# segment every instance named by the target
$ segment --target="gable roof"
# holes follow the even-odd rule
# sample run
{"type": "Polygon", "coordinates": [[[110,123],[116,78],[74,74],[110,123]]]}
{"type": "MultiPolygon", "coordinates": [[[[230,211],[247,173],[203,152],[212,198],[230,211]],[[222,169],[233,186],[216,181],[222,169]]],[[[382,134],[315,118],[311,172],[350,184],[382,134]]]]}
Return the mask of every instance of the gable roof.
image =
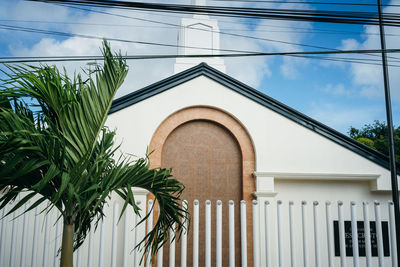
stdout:
{"type": "MultiPolygon", "coordinates": [[[[196,66],[157,82],[114,100],[110,109],[109,114],[116,112],[158,94],[168,90],[178,85],[186,82],[199,76],[203,75],[246,97],[252,100],[303,126],[356,153],[387,169],[390,169],[388,157],[357,141],[335,130],[276,100],[225,74],[211,67],[204,62],[196,66]]],[[[398,166],[396,174],[400,174],[400,170],[398,166]]]]}

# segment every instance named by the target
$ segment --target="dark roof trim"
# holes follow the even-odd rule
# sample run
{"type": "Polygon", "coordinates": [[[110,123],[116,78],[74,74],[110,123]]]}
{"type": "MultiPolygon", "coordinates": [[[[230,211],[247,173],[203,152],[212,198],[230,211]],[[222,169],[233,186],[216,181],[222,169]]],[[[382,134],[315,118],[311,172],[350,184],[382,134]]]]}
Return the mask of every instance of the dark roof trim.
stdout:
{"type": "MultiPolygon", "coordinates": [[[[205,62],[194,67],[174,75],[117,99],[113,101],[109,114],[113,113],[165,91],[199,76],[203,75],[218,82],[236,92],[274,111],[299,124],[323,136],[348,149],[362,156],[387,169],[390,169],[388,158],[384,155],[329,127],[309,117],[262,93],[231,77],[209,66],[205,62]]],[[[400,174],[400,168],[397,168],[397,173],[400,174]]]]}

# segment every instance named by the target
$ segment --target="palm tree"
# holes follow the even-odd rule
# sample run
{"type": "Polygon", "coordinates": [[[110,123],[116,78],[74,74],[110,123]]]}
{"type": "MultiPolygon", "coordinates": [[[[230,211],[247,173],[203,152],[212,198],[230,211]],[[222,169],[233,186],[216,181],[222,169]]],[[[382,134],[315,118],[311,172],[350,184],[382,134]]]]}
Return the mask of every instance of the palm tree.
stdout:
{"type": "Polygon", "coordinates": [[[118,147],[112,146],[115,133],[104,126],[115,93],[123,82],[128,70],[125,60],[118,54],[113,55],[108,44],[103,42],[104,65],[92,64],[85,79],[79,74],[72,79],[53,66],[8,66],[7,77],[1,86],[0,101],[0,192],[4,192],[0,200],[0,209],[11,203],[15,204],[7,215],[12,213],[30,200],[28,211],[43,203],[49,203],[42,212],[48,212],[54,208],[58,209],[64,223],[61,250],[61,259],[60,266],[72,266],[73,253],[84,241],[92,225],[97,226],[104,216],[103,208],[112,192],[116,192],[124,201],[121,216],[128,206],[139,212],[131,188],[140,187],[148,190],[154,195],[160,207],[160,215],[153,229],[140,244],[155,253],[162,243],[168,239],[169,229],[176,223],[176,231],[181,232],[183,228],[182,220],[187,217],[186,211],[181,208],[179,196],[184,186],[171,176],[170,170],[161,168],[149,169],[148,157],[134,160],[121,156],[116,156],[118,147]]]}

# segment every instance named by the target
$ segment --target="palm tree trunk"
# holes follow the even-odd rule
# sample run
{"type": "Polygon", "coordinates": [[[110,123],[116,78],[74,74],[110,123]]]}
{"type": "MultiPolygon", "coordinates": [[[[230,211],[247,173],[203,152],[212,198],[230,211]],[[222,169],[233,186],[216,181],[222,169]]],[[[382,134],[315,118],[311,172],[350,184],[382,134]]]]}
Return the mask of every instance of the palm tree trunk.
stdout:
{"type": "Polygon", "coordinates": [[[73,246],[74,228],[74,224],[72,223],[68,224],[67,222],[64,222],[63,230],[62,243],[61,252],[61,256],[60,267],[73,267],[73,246]]]}

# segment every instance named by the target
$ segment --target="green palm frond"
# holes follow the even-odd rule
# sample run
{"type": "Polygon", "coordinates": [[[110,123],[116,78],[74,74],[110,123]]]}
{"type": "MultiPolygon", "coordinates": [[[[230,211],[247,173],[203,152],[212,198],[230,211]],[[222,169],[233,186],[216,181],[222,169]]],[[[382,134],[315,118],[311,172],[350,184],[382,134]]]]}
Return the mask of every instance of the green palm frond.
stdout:
{"type": "Polygon", "coordinates": [[[0,199],[0,208],[16,200],[19,193],[26,192],[25,196],[15,203],[9,214],[26,204],[29,200],[36,198],[29,210],[46,201],[51,203],[45,210],[56,208],[61,212],[64,222],[75,224],[74,249],[78,248],[84,241],[92,225],[96,225],[104,218],[103,208],[113,191],[124,199],[123,213],[129,205],[137,214],[139,210],[135,203],[131,187],[141,187],[154,194],[160,206],[160,216],[153,230],[147,235],[141,244],[155,253],[162,243],[168,239],[169,230],[175,223],[177,232],[183,231],[182,220],[187,217],[186,211],[181,208],[179,197],[184,187],[180,182],[172,177],[169,169],[150,169],[148,159],[141,158],[134,161],[124,157],[115,158],[118,146],[114,146],[114,133],[104,126],[110,108],[117,89],[121,86],[128,71],[126,63],[120,55],[113,55],[108,44],[104,41],[104,65],[95,64],[86,80],[80,75],[75,75],[72,79],[52,66],[8,66],[8,79],[2,81],[0,96],[0,191],[5,192],[0,199]]]}

